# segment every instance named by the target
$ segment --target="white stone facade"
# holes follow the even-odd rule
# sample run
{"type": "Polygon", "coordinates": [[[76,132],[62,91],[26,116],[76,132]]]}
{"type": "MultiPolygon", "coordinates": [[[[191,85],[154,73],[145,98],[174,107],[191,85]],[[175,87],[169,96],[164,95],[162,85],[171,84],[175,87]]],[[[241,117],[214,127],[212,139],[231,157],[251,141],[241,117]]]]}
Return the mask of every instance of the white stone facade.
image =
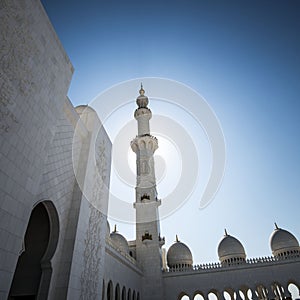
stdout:
{"type": "Polygon", "coordinates": [[[192,300],[196,294],[202,295],[204,299],[208,299],[208,295],[212,292],[220,299],[224,299],[223,293],[227,292],[232,295],[232,299],[242,299],[239,292],[240,290],[244,295],[245,299],[285,299],[290,297],[288,290],[288,284],[293,283],[299,286],[300,270],[299,272],[300,262],[299,257],[292,257],[286,260],[277,260],[269,256],[269,258],[263,258],[250,260],[244,264],[225,267],[217,263],[200,265],[196,266],[191,270],[185,269],[181,269],[165,272],[163,276],[165,292],[165,299],[181,299],[181,296],[187,295],[192,300]],[[277,295],[277,286],[284,288],[281,295],[277,295]],[[249,294],[248,290],[251,290],[252,298],[248,298],[249,294]]]}
{"type": "Polygon", "coordinates": [[[137,101],[138,107],[134,115],[137,120],[137,136],[130,145],[137,156],[137,180],[135,208],[137,217],[136,240],[127,242],[122,236],[110,234],[107,218],[112,145],[95,111],[87,106],[74,107],[66,96],[73,72],[73,68],[56,35],[39,0],[3,0],[0,4],[1,34],[0,57],[0,299],[86,299],[167,300],[200,297],[208,299],[211,292],[219,299],[224,299],[224,291],[233,299],[290,299],[288,285],[292,283],[300,287],[300,252],[298,240],[287,231],[276,227],[271,239],[272,257],[248,259],[243,247],[237,239],[226,234],[218,249],[220,261],[212,264],[193,265],[192,255],[187,246],[177,240],[167,256],[160,230],[158,209],[163,202],[157,196],[153,155],[158,145],[157,139],[151,135],[149,123],[152,114],[148,106],[148,100],[142,88],[137,101]]]}
{"type": "MultiPolygon", "coordinates": [[[[1,156],[0,183],[0,299],[12,298],[23,295],[34,295],[39,299],[96,299],[101,297],[102,280],[104,272],[106,221],[105,213],[107,208],[110,170],[111,143],[96,114],[91,110],[78,107],[76,111],[66,96],[72,75],[73,68],[58,39],[39,1],[1,1],[0,12],[1,17],[0,90],[0,131],[1,137],[0,150],[1,156]],[[31,214],[40,203],[48,212],[49,239],[48,248],[44,251],[40,266],[41,271],[39,284],[34,284],[25,271],[16,272],[19,257],[25,257],[31,246],[26,244],[25,235],[31,214]],[[94,160],[99,169],[95,177],[97,168],[93,168],[94,160]],[[91,152],[97,148],[96,154],[91,152]],[[83,182],[84,188],[79,187],[83,182]]],[[[19,264],[29,264],[34,262],[30,261],[19,264]]]]}

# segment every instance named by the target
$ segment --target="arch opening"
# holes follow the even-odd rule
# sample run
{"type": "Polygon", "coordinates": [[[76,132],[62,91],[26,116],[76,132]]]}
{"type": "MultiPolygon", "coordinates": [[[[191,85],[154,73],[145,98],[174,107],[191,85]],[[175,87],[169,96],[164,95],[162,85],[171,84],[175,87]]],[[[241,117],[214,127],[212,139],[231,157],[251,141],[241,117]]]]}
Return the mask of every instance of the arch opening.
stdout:
{"type": "Polygon", "coordinates": [[[190,300],[190,298],[186,295],[182,295],[184,296],[177,298],[180,300],[190,300]]]}
{"type": "Polygon", "coordinates": [[[229,292],[225,290],[223,293],[224,299],[227,300],[232,300],[231,297],[230,293],[229,292]]]}
{"type": "Polygon", "coordinates": [[[107,288],[107,300],[113,300],[113,286],[112,281],[109,281],[107,288]]]}
{"type": "Polygon", "coordinates": [[[198,292],[194,295],[194,296],[193,300],[204,300],[204,297],[202,293],[198,292]]]}
{"type": "Polygon", "coordinates": [[[238,291],[238,292],[241,299],[243,300],[247,300],[247,296],[245,296],[244,292],[241,290],[238,291]]]}
{"type": "Polygon", "coordinates": [[[59,218],[55,206],[49,199],[38,203],[34,206],[30,216],[24,238],[22,253],[20,255],[18,259],[11,286],[8,299],[10,300],[17,299],[47,299],[52,273],[52,269],[51,260],[56,250],[59,236],[59,218]]]}
{"type": "Polygon", "coordinates": [[[131,300],[131,289],[130,288],[128,289],[127,300],[131,300]]]}
{"type": "MultiPolygon", "coordinates": [[[[247,299],[252,300],[253,298],[253,294],[251,289],[249,288],[247,291],[247,299]]],[[[255,293],[254,294],[255,296],[255,293]]]]}
{"type": "Polygon", "coordinates": [[[291,299],[295,300],[296,299],[300,299],[300,290],[298,286],[294,283],[289,283],[287,289],[291,295],[291,299]]]}
{"type": "Polygon", "coordinates": [[[120,300],[120,289],[119,284],[117,284],[115,290],[115,300],[120,300]]]}
{"type": "Polygon", "coordinates": [[[122,300],[126,300],[126,289],[124,285],[122,289],[122,294],[121,298],[122,300]]]}
{"type": "Polygon", "coordinates": [[[208,296],[208,300],[218,300],[218,297],[216,292],[214,291],[210,291],[212,292],[209,292],[208,296]]]}
{"type": "Polygon", "coordinates": [[[179,294],[177,299],[180,300],[189,300],[190,299],[188,295],[186,295],[188,294],[184,292],[180,292],[180,294],[179,294]]]}

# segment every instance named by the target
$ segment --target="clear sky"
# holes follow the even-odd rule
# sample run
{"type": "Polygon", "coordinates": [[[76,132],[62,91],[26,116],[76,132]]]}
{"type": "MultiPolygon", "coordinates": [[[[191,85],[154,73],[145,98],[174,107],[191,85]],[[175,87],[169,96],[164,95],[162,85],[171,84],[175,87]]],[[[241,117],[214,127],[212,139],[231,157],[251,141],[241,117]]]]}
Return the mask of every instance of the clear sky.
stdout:
{"type": "MultiPolygon", "coordinates": [[[[276,221],[279,227],[289,230],[300,240],[299,212],[300,178],[300,29],[300,1],[157,1],[73,1],[41,0],[58,35],[75,68],[68,96],[75,105],[86,104],[104,90],[120,82],[141,77],[160,77],[172,79],[186,84],[203,96],[217,115],[223,131],[226,143],[226,168],[222,184],[212,203],[200,211],[198,194],[192,195],[185,205],[161,223],[162,235],[166,237],[167,248],[175,239],[175,234],[191,248],[195,263],[217,261],[216,249],[225,229],[243,243],[248,257],[270,256],[269,237],[276,221]]],[[[195,140],[195,145],[201,147],[203,131],[191,130],[193,123],[185,128],[195,140]]],[[[134,239],[134,230],[132,225],[119,224],[118,230],[130,239],[134,239]]],[[[123,110],[125,123],[133,120],[134,102],[131,107],[123,110]]],[[[204,141],[200,161],[210,160],[204,141]]],[[[154,100],[151,108],[154,114],[161,109],[154,100]]],[[[144,88],[151,99],[151,90],[144,88]]],[[[179,121],[181,114],[175,115],[179,121]]]]}

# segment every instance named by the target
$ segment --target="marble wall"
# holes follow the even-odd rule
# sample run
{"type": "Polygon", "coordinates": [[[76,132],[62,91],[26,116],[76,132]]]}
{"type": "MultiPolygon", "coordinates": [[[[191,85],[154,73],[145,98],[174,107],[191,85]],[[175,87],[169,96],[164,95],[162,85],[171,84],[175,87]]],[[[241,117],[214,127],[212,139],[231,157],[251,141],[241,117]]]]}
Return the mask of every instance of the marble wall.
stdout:
{"type": "Polygon", "coordinates": [[[102,279],[104,270],[106,218],[110,172],[111,143],[96,114],[90,109],[84,114],[81,109],[75,110],[68,98],[67,94],[73,71],[72,65],[57,37],[40,2],[36,0],[20,1],[12,0],[0,2],[1,35],[0,56],[0,242],[0,299],[7,299],[19,257],[25,252],[24,237],[32,210],[39,203],[45,203],[49,214],[51,243],[47,263],[43,267],[51,272],[41,274],[43,283],[38,292],[40,299],[55,299],[98,298],[102,291],[102,279]],[[57,237],[53,232],[58,229],[57,237]],[[95,172],[92,165],[96,165],[95,172]],[[51,216],[58,215],[57,219],[51,216]]]}

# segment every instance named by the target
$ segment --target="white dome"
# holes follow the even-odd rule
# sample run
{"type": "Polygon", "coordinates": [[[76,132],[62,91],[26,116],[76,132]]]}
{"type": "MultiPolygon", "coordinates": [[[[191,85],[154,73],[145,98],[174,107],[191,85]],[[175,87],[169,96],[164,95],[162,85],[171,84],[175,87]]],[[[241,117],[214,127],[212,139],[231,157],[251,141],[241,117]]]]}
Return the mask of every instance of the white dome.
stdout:
{"type": "Polygon", "coordinates": [[[245,260],[246,256],[245,250],[243,246],[239,240],[232,236],[227,234],[225,231],[225,235],[220,242],[218,248],[218,252],[219,260],[222,262],[231,262],[245,260]]]}
{"type": "Polygon", "coordinates": [[[128,254],[129,252],[129,248],[128,243],[124,236],[115,231],[111,233],[110,236],[112,242],[120,251],[128,254]]]}
{"type": "Polygon", "coordinates": [[[272,233],[270,237],[270,245],[272,252],[273,256],[283,255],[285,256],[291,254],[300,252],[299,251],[299,245],[298,241],[295,236],[286,230],[277,227],[275,223],[276,227],[275,229],[272,233]]]}
{"type": "Polygon", "coordinates": [[[179,267],[192,266],[193,262],[193,260],[191,252],[189,248],[183,243],[177,240],[169,249],[167,253],[167,263],[170,268],[179,267]]]}

